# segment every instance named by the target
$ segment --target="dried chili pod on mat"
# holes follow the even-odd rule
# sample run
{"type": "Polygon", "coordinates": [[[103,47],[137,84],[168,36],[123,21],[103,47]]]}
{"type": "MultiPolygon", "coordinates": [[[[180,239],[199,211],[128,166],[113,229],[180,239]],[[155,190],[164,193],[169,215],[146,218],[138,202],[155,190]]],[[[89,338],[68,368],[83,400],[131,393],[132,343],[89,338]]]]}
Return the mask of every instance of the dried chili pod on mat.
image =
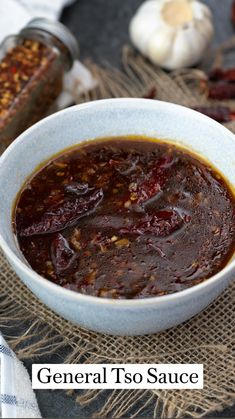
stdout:
{"type": "Polygon", "coordinates": [[[143,96],[143,98],[150,99],[155,99],[157,95],[157,89],[154,85],[153,87],[149,89],[147,93],[143,96]]]}
{"type": "Polygon", "coordinates": [[[232,111],[229,107],[225,106],[197,106],[199,107],[194,107],[194,111],[195,110],[221,123],[229,122],[235,120],[235,112],[232,111]]]}
{"type": "Polygon", "coordinates": [[[231,10],[231,19],[232,23],[234,26],[235,28],[235,0],[232,1],[231,10]]]}
{"type": "Polygon", "coordinates": [[[235,82],[235,68],[233,67],[234,68],[225,69],[217,67],[217,68],[212,69],[209,73],[208,76],[211,81],[222,81],[222,80],[230,82],[235,82]]]}
{"type": "Polygon", "coordinates": [[[213,84],[209,85],[208,90],[208,98],[212,99],[223,100],[235,99],[235,83],[215,83],[217,84],[213,84]]]}

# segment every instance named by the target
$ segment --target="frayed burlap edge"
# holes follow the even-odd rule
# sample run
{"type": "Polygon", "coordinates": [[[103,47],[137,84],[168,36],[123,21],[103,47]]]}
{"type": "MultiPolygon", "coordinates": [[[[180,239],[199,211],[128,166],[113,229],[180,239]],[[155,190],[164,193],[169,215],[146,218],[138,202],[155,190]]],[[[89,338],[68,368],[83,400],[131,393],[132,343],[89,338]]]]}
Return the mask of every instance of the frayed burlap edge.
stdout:
{"type": "MultiPolygon", "coordinates": [[[[198,418],[232,405],[235,401],[235,284],[231,285],[223,295],[205,311],[187,323],[160,334],[141,337],[115,337],[97,334],[74,326],[45,307],[22,283],[12,271],[2,254],[0,252],[0,284],[2,291],[0,299],[0,327],[4,328],[6,337],[14,350],[21,359],[34,358],[53,354],[66,347],[67,354],[62,361],[66,363],[104,363],[204,363],[205,384],[203,390],[171,391],[116,390],[108,392],[107,398],[99,412],[95,412],[95,417],[121,417],[125,416],[136,417],[148,406],[152,407],[153,417],[169,418],[188,417],[198,418]],[[15,326],[23,332],[18,336],[11,336],[11,326],[15,326]]],[[[139,55],[134,54],[127,46],[123,52],[123,72],[107,65],[102,68],[90,62],[86,63],[99,83],[94,90],[77,98],[77,104],[85,101],[113,97],[145,97],[155,92],[158,99],[172,102],[191,107],[210,103],[200,92],[199,85],[201,79],[205,78],[205,74],[199,70],[185,70],[169,74],[157,69],[139,55]]],[[[104,391],[89,390],[84,392],[72,392],[77,402],[84,406],[95,402],[104,391]]],[[[235,132],[235,123],[228,123],[227,127],[235,132]]],[[[225,104],[232,105],[231,101],[225,104]]]]}

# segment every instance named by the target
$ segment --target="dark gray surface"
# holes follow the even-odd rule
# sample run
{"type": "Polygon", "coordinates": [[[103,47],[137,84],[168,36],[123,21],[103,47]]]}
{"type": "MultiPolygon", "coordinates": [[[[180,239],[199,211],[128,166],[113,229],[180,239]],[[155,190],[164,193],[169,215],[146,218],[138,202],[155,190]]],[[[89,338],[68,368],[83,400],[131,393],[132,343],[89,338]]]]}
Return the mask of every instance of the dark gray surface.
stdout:
{"type": "MultiPolygon", "coordinates": [[[[128,29],[129,21],[136,10],[143,0],[77,0],[74,4],[66,9],[63,14],[62,20],[73,32],[79,40],[81,53],[81,58],[91,58],[98,62],[106,60],[116,65],[120,64],[121,50],[123,45],[129,42],[128,29]]],[[[232,0],[204,0],[204,3],[208,4],[213,11],[216,28],[215,35],[215,42],[217,43],[225,40],[230,36],[234,34],[234,31],[230,21],[230,10],[232,0]]]]}
{"type": "MultiPolygon", "coordinates": [[[[82,58],[91,58],[97,62],[106,60],[116,65],[120,65],[121,49],[124,43],[128,43],[128,24],[132,15],[142,0],[77,0],[76,3],[65,10],[62,17],[62,21],[72,30],[79,40],[82,58]]],[[[75,398],[67,396],[64,391],[54,391],[38,390],[37,395],[39,404],[43,417],[66,418],[85,418],[90,417],[94,408],[98,408],[101,403],[98,399],[96,406],[81,408],[75,402],[75,398]]],[[[206,3],[212,7],[214,13],[216,30],[215,39],[216,42],[225,40],[234,33],[230,20],[230,10],[231,0],[207,0],[206,3]]],[[[214,417],[220,417],[235,418],[235,406],[220,413],[211,415],[214,417]]],[[[61,358],[58,354],[49,359],[45,358],[38,362],[61,362],[61,358]]],[[[141,415],[145,417],[152,417],[152,411],[147,409],[141,415]]],[[[31,369],[31,362],[26,362],[29,369],[31,369]]]]}

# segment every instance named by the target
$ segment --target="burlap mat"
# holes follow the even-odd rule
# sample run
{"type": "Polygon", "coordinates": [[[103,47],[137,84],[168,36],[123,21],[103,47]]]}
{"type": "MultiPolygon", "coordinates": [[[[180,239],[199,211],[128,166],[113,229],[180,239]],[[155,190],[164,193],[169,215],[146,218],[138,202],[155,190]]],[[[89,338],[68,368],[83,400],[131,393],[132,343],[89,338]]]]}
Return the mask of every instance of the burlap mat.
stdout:
{"type": "MultiPolygon", "coordinates": [[[[0,252],[0,286],[2,290],[0,300],[0,328],[11,325],[18,326],[21,331],[20,336],[8,337],[11,345],[21,359],[31,358],[52,354],[62,348],[67,348],[67,355],[61,362],[77,363],[75,362],[98,363],[103,362],[122,363],[204,363],[204,390],[171,391],[155,390],[111,390],[101,410],[94,415],[104,417],[108,415],[112,417],[137,416],[148,406],[153,408],[153,417],[169,418],[188,417],[198,418],[232,405],[235,401],[235,283],[228,288],[218,300],[202,313],[186,323],[163,333],[141,337],[113,337],[90,332],[72,325],[44,306],[22,283],[13,272],[0,252]]],[[[91,63],[87,63],[99,82],[97,87],[93,92],[78,98],[78,102],[100,98],[111,97],[135,96],[140,97],[147,96],[156,88],[158,100],[166,100],[192,107],[208,102],[198,89],[198,81],[205,76],[198,69],[172,74],[168,74],[153,67],[139,55],[135,55],[128,49],[124,49],[123,72],[109,67],[101,68],[91,63]]],[[[74,392],[72,396],[83,405],[94,402],[102,391],[89,390],[85,392],[74,392]]],[[[235,123],[230,123],[228,128],[235,130],[235,123]]]]}

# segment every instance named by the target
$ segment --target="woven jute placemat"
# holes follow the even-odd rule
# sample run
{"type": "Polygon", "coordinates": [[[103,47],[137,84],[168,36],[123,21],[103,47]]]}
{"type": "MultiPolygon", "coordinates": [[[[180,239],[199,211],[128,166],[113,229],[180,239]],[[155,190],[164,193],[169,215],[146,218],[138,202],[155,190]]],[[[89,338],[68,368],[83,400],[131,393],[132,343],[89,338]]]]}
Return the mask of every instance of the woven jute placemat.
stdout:
{"type": "MultiPolygon", "coordinates": [[[[153,417],[169,418],[188,417],[198,418],[223,409],[235,403],[235,282],[209,308],[189,321],[177,327],[158,334],[139,337],[115,337],[90,332],[75,326],[54,313],[44,305],[28,290],[14,273],[0,251],[0,328],[11,325],[20,326],[21,335],[8,338],[12,348],[21,359],[50,355],[66,347],[66,355],[61,362],[74,363],[80,362],[93,363],[204,363],[204,390],[120,390],[110,391],[100,411],[95,413],[95,417],[110,417],[137,416],[148,406],[153,408],[153,417]]],[[[153,67],[140,56],[125,48],[123,58],[123,72],[106,65],[102,68],[92,63],[87,64],[97,79],[98,85],[92,92],[77,98],[77,102],[109,97],[142,97],[156,94],[156,98],[192,107],[208,103],[198,88],[199,81],[204,77],[202,72],[198,70],[183,71],[173,74],[168,74],[153,67]]],[[[72,396],[83,405],[94,402],[103,390],[89,390],[81,392],[74,392],[72,396]]],[[[234,122],[227,126],[235,131],[234,122]]]]}

